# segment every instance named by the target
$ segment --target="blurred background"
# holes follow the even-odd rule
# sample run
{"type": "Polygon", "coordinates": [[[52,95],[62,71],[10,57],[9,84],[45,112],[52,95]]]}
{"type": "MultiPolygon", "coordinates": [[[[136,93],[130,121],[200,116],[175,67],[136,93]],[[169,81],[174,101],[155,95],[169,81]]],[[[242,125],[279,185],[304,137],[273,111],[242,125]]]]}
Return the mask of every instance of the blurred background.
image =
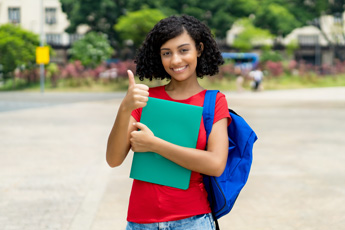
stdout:
{"type": "Polygon", "coordinates": [[[48,46],[50,59],[44,66],[44,86],[47,91],[72,90],[95,91],[126,90],[126,69],[136,70],[132,59],[148,31],[162,18],[175,14],[188,14],[196,17],[210,27],[224,55],[226,62],[218,75],[210,80],[205,80],[203,84],[211,88],[235,89],[240,90],[250,88],[253,78],[249,72],[258,66],[264,72],[265,80],[260,89],[295,88],[345,85],[345,25],[344,0],[293,0],[289,1],[279,0],[215,0],[211,1],[197,0],[170,1],[164,0],[128,0],[124,1],[104,0],[96,1],[84,0],[0,0],[0,90],[38,90],[40,82],[39,66],[35,60],[35,50],[37,46],[48,46]]]}
{"type": "MultiPolygon", "coordinates": [[[[217,76],[200,79],[201,86],[210,89],[219,89],[226,95],[229,106],[246,119],[259,137],[254,146],[252,170],[247,183],[230,214],[220,219],[221,230],[329,230],[344,230],[345,222],[345,121],[345,0],[118,0],[0,0],[0,230],[125,230],[127,209],[132,180],[128,178],[132,157],[132,151],[120,167],[110,169],[105,160],[107,139],[120,104],[128,88],[127,69],[135,70],[134,55],[149,30],[161,19],[171,15],[189,14],[199,19],[209,26],[220,48],[225,61],[217,76]],[[37,52],[44,47],[44,54],[37,52]]],[[[168,83],[155,80],[143,82],[152,86],[168,83]]]]}

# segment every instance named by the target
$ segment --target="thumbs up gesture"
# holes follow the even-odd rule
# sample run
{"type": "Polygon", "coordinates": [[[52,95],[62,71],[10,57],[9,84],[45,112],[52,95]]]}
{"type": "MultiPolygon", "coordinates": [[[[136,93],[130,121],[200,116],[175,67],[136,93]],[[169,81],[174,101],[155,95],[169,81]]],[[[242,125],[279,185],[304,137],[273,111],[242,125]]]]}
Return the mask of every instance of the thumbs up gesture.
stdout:
{"type": "Polygon", "coordinates": [[[141,108],[145,107],[147,103],[149,94],[148,89],[149,91],[149,87],[143,84],[136,84],[135,81],[133,71],[127,70],[129,82],[128,90],[123,102],[125,107],[130,111],[133,111],[134,109],[141,108]]]}

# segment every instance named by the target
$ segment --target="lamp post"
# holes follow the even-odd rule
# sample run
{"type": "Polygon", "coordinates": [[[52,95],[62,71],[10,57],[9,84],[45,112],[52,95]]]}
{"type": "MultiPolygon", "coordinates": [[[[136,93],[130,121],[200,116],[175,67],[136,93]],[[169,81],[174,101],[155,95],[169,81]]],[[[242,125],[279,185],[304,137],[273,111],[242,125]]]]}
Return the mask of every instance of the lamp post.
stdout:
{"type": "MultiPolygon", "coordinates": [[[[40,0],[41,17],[40,30],[40,47],[43,47],[44,45],[44,27],[43,29],[44,21],[44,13],[43,0],[40,0]]],[[[40,89],[41,93],[44,93],[44,77],[45,79],[44,72],[44,65],[42,62],[40,65],[40,89]]]]}
{"type": "MultiPolygon", "coordinates": [[[[321,64],[321,55],[320,38],[320,34],[319,34],[315,37],[314,41],[315,47],[315,64],[316,66],[320,66],[321,64]]],[[[320,18],[316,18],[312,21],[312,25],[316,26],[319,30],[322,35],[322,29],[320,23],[320,18]]]]}

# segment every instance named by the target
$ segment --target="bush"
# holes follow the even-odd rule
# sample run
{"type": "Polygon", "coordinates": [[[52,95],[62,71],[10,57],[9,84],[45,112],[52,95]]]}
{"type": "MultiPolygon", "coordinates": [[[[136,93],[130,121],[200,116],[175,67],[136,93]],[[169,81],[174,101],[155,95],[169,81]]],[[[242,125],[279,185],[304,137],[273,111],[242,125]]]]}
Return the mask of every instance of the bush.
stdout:
{"type": "Polygon", "coordinates": [[[283,59],[282,55],[278,52],[270,50],[264,50],[260,58],[260,60],[262,63],[266,63],[268,61],[278,62],[283,61],[283,59]]]}
{"type": "Polygon", "coordinates": [[[39,39],[38,35],[14,25],[10,24],[5,24],[0,26],[0,65],[2,65],[2,71],[5,79],[11,77],[9,76],[14,76],[14,72],[17,68],[28,69],[35,67],[35,50],[39,43],[39,39]]]}
{"type": "Polygon", "coordinates": [[[275,76],[273,77],[281,76],[279,75],[283,74],[284,70],[282,63],[280,62],[267,61],[265,66],[270,75],[275,76]]]}
{"type": "Polygon", "coordinates": [[[113,50],[110,45],[105,34],[98,33],[94,32],[90,32],[83,37],[79,40],[73,43],[72,47],[68,52],[72,55],[71,60],[77,60],[81,62],[85,67],[94,68],[102,63],[109,58],[110,58],[113,53],[113,50]]]}
{"type": "Polygon", "coordinates": [[[125,77],[126,79],[127,75],[128,77],[127,70],[131,70],[135,75],[136,71],[136,65],[133,60],[125,60],[127,61],[123,61],[111,64],[111,68],[115,68],[117,69],[117,73],[119,77],[125,77]]]}

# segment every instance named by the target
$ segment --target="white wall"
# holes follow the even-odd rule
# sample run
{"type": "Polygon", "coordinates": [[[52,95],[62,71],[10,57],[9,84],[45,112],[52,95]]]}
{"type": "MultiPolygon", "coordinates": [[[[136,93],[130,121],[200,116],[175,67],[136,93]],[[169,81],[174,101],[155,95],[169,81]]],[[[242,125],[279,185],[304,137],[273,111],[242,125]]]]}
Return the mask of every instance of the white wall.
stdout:
{"type": "MultiPolygon", "coordinates": [[[[33,32],[40,35],[41,26],[41,0],[0,0],[0,24],[8,23],[8,7],[19,7],[21,13],[20,26],[23,28],[33,32]]],[[[43,0],[43,12],[45,15],[45,8],[56,8],[56,14],[57,24],[45,24],[45,16],[43,17],[44,33],[47,34],[58,34],[61,38],[61,45],[69,45],[69,38],[68,34],[63,31],[68,27],[69,23],[67,19],[67,15],[63,12],[62,13],[61,4],[59,0],[43,0]]]]}
{"type": "Polygon", "coordinates": [[[236,23],[234,23],[230,30],[227,31],[226,40],[226,44],[230,46],[232,46],[235,40],[236,36],[242,32],[243,31],[243,27],[241,26],[236,25],[236,23]]]}
{"type": "Polygon", "coordinates": [[[319,37],[319,44],[322,46],[327,46],[328,44],[327,40],[326,40],[321,32],[317,27],[313,26],[307,26],[303,27],[295,29],[283,39],[282,43],[285,45],[287,45],[292,42],[298,42],[298,36],[308,36],[315,35],[319,37]]]}
{"type": "MultiPolygon", "coordinates": [[[[307,26],[295,29],[289,34],[284,38],[282,40],[282,44],[286,45],[294,41],[298,42],[298,36],[307,36],[316,35],[319,37],[320,45],[323,46],[329,45],[327,39],[334,43],[341,44],[345,44],[344,33],[345,35],[345,23],[340,24],[334,23],[334,17],[329,15],[325,15],[320,17],[320,25],[322,29],[323,33],[315,26],[307,26]],[[324,37],[324,33],[328,37],[326,38],[324,37]]],[[[226,44],[231,46],[233,44],[236,37],[243,29],[241,26],[237,26],[235,22],[231,29],[227,31],[226,44]]],[[[345,22],[345,12],[343,12],[342,17],[343,22],[345,22]]]]}
{"type": "Polygon", "coordinates": [[[327,15],[321,17],[320,20],[320,26],[330,41],[334,44],[340,44],[344,45],[345,44],[344,35],[345,32],[344,23],[342,23],[341,20],[344,22],[345,12],[342,14],[342,18],[337,18],[335,21],[335,18],[333,16],[327,15]]]}

